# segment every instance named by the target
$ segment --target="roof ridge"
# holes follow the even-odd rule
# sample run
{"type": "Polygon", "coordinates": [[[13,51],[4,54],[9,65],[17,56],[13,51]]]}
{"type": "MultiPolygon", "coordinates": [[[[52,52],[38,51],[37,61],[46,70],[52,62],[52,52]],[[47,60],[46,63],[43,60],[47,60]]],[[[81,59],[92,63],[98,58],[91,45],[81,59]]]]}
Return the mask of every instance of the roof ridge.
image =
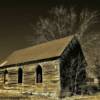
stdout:
{"type": "Polygon", "coordinates": [[[68,35],[70,36],[65,36],[65,37],[52,40],[45,42],[41,43],[31,46],[26,47],[24,48],[18,49],[13,52],[11,53],[13,53],[27,49],[39,46],[49,44],[47,43],[51,43],[59,40],[67,39],[69,37],[74,37],[74,35],[68,35]]]}

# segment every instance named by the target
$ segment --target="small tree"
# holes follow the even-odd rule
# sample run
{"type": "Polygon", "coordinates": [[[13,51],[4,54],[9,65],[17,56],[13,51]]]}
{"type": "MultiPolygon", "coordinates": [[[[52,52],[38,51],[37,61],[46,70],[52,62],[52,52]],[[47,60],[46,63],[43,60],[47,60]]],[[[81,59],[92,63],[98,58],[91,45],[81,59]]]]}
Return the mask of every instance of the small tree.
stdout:
{"type": "MultiPolygon", "coordinates": [[[[73,94],[76,94],[79,90],[78,90],[80,86],[81,85],[85,85],[86,81],[86,71],[85,67],[82,66],[86,66],[86,64],[85,60],[83,60],[80,54],[80,52],[76,58],[72,58],[71,63],[71,65],[69,69],[70,78],[69,76],[70,80],[70,84],[72,88],[73,94]],[[73,76],[74,76],[74,77],[73,78],[73,76]],[[83,80],[84,80],[84,81],[83,82],[83,80]]],[[[82,91],[80,91],[80,92],[81,92],[82,91]]]]}
{"type": "Polygon", "coordinates": [[[95,69],[95,74],[99,81],[99,86],[100,84],[100,65],[99,58],[96,58],[95,63],[96,68],[95,69]]]}

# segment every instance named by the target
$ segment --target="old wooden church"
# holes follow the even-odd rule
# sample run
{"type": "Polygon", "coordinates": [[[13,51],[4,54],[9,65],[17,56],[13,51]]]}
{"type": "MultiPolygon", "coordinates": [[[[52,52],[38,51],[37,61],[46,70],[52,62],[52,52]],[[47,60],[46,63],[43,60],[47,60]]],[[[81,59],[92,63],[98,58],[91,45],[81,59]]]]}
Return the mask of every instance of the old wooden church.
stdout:
{"type": "Polygon", "coordinates": [[[24,93],[26,91],[30,91],[33,93],[50,93],[54,94],[58,96],[62,93],[69,91],[75,91],[76,87],[78,88],[81,85],[85,83],[86,73],[85,68],[86,70],[86,63],[80,44],[75,36],[67,36],[67,37],[51,41],[27,48],[15,51],[11,55],[6,58],[4,62],[0,64],[0,85],[6,86],[7,87],[11,87],[15,88],[19,86],[22,88],[23,88],[24,93]]]}

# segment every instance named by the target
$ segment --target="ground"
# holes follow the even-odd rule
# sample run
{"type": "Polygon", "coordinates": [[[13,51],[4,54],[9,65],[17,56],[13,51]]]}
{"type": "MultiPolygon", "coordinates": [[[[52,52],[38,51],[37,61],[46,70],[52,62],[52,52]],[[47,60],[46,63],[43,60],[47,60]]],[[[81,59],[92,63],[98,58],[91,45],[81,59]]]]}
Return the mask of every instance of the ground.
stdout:
{"type": "Polygon", "coordinates": [[[22,90],[20,92],[17,88],[16,91],[14,87],[14,89],[12,88],[13,89],[9,88],[2,88],[4,87],[0,88],[0,100],[100,100],[100,92],[93,95],[88,96],[90,95],[83,95],[85,96],[80,95],[68,97],[61,99],[59,99],[54,96],[48,95],[49,96],[45,95],[33,94],[31,92],[27,92],[23,93],[22,90]]]}
{"type": "Polygon", "coordinates": [[[1,93],[0,94],[0,100],[100,100],[100,93],[94,95],[88,96],[77,96],[67,97],[63,99],[58,99],[54,97],[55,98],[52,97],[43,96],[31,95],[28,94],[28,95],[23,94],[25,95],[19,94],[18,94],[15,92],[10,93],[4,92],[6,93],[3,92],[1,93]]]}

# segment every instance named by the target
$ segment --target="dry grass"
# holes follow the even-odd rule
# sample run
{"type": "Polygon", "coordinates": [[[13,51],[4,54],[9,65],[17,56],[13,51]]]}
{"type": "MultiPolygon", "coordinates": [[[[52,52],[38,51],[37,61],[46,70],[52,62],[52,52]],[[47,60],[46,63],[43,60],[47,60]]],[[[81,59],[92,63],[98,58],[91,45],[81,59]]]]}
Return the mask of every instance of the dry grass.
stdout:
{"type": "MultiPolygon", "coordinates": [[[[10,100],[13,100],[15,97],[15,99],[18,98],[18,100],[100,100],[100,95],[94,96],[81,96],[69,97],[62,99],[53,98],[44,96],[32,96],[26,97],[28,96],[24,97],[26,96],[17,96],[7,95],[3,94],[2,97],[0,93],[0,98],[4,97],[5,98],[9,98],[7,99],[3,99],[5,100],[9,100],[10,97],[10,100]],[[13,99],[11,99],[11,98],[12,98],[13,99]]],[[[0,100],[2,100],[1,98],[0,100]]]]}
{"type": "Polygon", "coordinates": [[[25,95],[20,94],[16,94],[16,92],[12,93],[8,93],[4,92],[6,93],[2,92],[4,93],[0,93],[0,100],[100,100],[100,93],[96,94],[97,95],[85,96],[76,96],[68,97],[61,99],[59,99],[55,97],[54,98],[52,97],[43,96],[41,95],[42,96],[38,95],[27,95],[23,94],[25,95]]]}
{"type": "Polygon", "coordinates": [[[91,96],[74,96],[70,98],[71,97],[67,98],[61,100],[100,100],[100,94],[97,95],[92,96],[94,95],[91,96]]]}

